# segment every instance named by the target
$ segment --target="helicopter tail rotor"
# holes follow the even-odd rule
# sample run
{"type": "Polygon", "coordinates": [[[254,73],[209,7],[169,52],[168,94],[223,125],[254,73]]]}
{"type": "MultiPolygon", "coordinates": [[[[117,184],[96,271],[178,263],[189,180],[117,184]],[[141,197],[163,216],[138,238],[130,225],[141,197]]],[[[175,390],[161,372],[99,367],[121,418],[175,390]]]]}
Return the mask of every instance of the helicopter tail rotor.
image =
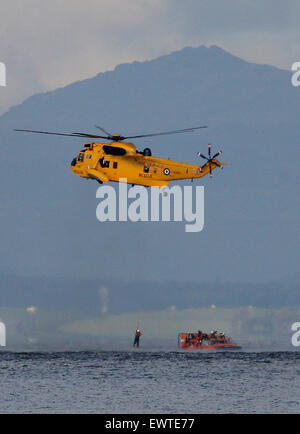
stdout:
{"type": "Polygon", "coordinates": [[[207,165],[209,169],[210,177],[212,177],[212,164],[214,164],[221,168],[223,168],[223,164],[215,160],[222,152],[221,150],[216,153],[212,156],[211,155],[212,144],[208,144],[208,157],[203,154],[199,152],[196,154],[200,157],[206,160],[206,162],[202,168],[206,166],[207,165]]]}

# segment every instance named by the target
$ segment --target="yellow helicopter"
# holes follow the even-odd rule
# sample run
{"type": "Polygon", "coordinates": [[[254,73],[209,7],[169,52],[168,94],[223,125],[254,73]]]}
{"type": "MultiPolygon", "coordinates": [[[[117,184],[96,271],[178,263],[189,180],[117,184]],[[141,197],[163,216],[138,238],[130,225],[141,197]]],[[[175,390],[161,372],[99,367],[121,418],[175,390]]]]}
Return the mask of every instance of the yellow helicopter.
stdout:
{"type": "Polygon", "coordinates": [[[199,152],[196,154],[206,160],[203,166],[192,165],[152,156],[151,150],[147,147],[142,151],[138,151],[133,143],[125,141],[127,139],[148,137],[189,132],[206,127],[202,126],[164,132],[131,136],[124,136],[117,134],[110,134],[103,128],[98,125],[94,125],[106,135],[95,135],[75,132],[70,134],[53,132],[31,130],[17,129],[14,131],[22,131],[34,133],[85,138],[100,139],[107,139],[111,143],[105,143],[93,142],[84,144],[84,148],[79,153],[71,162],[72,171],[77,175],[84,178],[97,180],[100,183],[107,183],[111,181],[120,181],[135,185],[166,187],[170,181],[188,179],[194,179],[203,177],[209,174],[212,176],[212,171],[218,167],[222,168],[226,163],[219,162],[217,158],[223,151],[219,151],[211,157],[211,144],[208,145],[208,157],[199,152]]]}

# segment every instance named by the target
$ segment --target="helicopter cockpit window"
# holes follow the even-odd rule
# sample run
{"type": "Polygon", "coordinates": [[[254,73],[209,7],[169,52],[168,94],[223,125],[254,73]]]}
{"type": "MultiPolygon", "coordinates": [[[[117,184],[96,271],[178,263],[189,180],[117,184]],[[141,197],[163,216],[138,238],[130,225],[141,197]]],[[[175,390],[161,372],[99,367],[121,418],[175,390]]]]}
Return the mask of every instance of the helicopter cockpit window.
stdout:
{"type": "Polygon", "coordinates": [[[83,162],[84,158],[84,153],[80,152],[78,156],[78,161],[83,162]]]}
{"type": "Polygon", "coordinates": [[[110,155],[118,156],[122,156],[126,154],[126,150],[124,148],[111,146],[105,145],[104,147],[103,145],[103,149],[105,153],[105,154],[110,155]]]}

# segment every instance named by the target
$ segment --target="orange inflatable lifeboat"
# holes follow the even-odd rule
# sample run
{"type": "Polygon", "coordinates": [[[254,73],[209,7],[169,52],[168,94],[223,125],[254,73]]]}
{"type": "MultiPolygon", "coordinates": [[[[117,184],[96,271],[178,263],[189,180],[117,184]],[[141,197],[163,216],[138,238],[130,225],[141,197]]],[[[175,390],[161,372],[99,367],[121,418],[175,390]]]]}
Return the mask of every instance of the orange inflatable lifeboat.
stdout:
{"type": "Polygon", "coordinates": [[[186,332],[178,334],[178,344],[179,348],[187,350],[234,350],[242,348],[236,345],[229,337],[225,336],[225,334],[214,331],[209,334],[199,331],[197,332],[186,332]]]}

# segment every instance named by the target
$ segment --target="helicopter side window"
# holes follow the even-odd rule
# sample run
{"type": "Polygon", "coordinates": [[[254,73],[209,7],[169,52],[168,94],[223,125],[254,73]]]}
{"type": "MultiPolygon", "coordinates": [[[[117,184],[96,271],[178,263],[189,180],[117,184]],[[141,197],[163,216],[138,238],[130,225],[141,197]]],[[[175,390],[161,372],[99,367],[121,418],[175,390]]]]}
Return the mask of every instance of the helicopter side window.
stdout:
{"type": "Polygon", "coordinates": [[[118,163],[117,162],[113,162],[113,168],[116,169],[118,165],[118,163]]]}
{"type": "Polygon", "coordinates": [[[110,163],[110,161],[104,159],[104,157],[103,157],[99,159],[99,162],[102,168],[108,168],[110,163]]]}
{"type": "Polygon", "coordinates": [[[152,153],[150,148],[145,148],[143,152],[143,155],[146,156],[152,156],[152,153]]]}
{"type": "Polygon", "coordinates": [[[126,154],[126,150],[124,148],[111,146],[105,145],[104,147],[103,145],[103,149],[105,153],[105,154],[110,155],[118,156],[122,156],[126,154]]]}

